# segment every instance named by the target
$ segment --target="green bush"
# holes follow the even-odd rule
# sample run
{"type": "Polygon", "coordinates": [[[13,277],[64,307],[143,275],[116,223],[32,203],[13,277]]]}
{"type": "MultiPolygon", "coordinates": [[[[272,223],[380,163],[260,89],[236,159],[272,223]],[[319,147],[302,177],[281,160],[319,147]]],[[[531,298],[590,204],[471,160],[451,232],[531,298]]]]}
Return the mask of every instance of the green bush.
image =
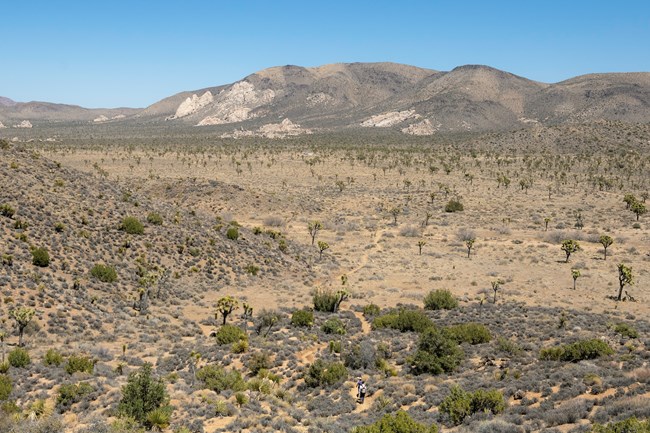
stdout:
{"type": "Polygon", "coordinates": [[[60,386],[57,394],[56,405],[60,412],[63,412],[72,406],[72,404],[79,402],[84,396],[91,393],[95,390],[93,386],[84,382],[77,384],[64,384],[60,386]]]}
{"type": "Polygon", "coordinates": [[[227,324],[221,326],[216,333],[216,338],[217,344],[222,345],[230,344],[235,343],[242,340],[244,341],[248,339],[246,333],[240,328],[234,325],[227,324]]]}
{"type": "Polygon", "coordinates": [[[379,306],[371,303],[372,304],[365,305],[363,308],[363,315],[366,317],[374,317],[378,316],[381,312],[381,310],[379,306]]]}
{"type": "Polygon", "coordinates": [[[240,373],[235,370],[227,371],[220,365],[213,364],[211,365],[206,365],[198,371],[196,375],[197,379],[203,382],[204,388],[210,389],[218,393],[225,390],[242,391],[246,389],[246,385],[240,373]]]}
{"type": "Polygon", "coordinates": [[[92,276],[102,282],[107,283],[112,283],[117,281],[117,274],[114,268],[110,266],[98,263],[93,266],[90,272],[92,276]]]}
{"type": "Polygon", "coordinates": [[[41,267],[45,267],[49,266],[50,261],[50,257],[48,252],[45,248],[39,247],[32,250],[32,261],[33,265],[41,267]]]}
{"type": "Polygon", "coordinates": [[[15,215],[15,211],[9,204],[5,203],[1,205],[0,206],[0,215],[5,216],[3,217],[11,218],[15,215]]]}
{"type": "Polygon", "coordinates": [[[31,362],[30,357],[28,352],[22,348],[18,347],[9,352],[8,357],[9,364],[13,367],[18,368],[24,368],[28,366],[31,362]]]}
{"type": "Polygon", "coordinates": [[[52,366],[60,366],[63,362],[63,357],[59,352],[54,349],[49,349],[44,356],[43,361],[45,365],[52,366]]]}
{"type": "Polygon", "coordinates": [[[433,322],[429,318],[423,311],[419,310],[400,309],[398,312],[391,313],[376,317],[372,323],[372,328],[377,329],[388,328],[400,330],[402,332],[422,332],[427,329],[434,326],[433,322]]]}
{"type": "Polygon", "coordinates": [[[309,366],[304,378],[306,385],[310,387],[327,386],[335,384],[342,381],[347,375],[347,369],[341,362],[327,362],[319,359],[309,366]]]}
{"type": "Polygon", "coordinates": [[[237,240],[239,237],[239,231],[237,227],[229,227],[226,233],[227,238],[231,240],[237,240]]]}
{"type": "Polygon", "coordinates": [[[603,425],[597,424],[592,428],[591,433],[650,433],[650,420],[640,421],[635,417],[632,417],[619,422],[611,423],[607,425],[603,425]]]}
{"type": "Polygon", "coordinates": [[[411,368],[414,374],[421,374],[425,373],[436,374],[453,371],[459,365],[463,358],[463,353],[455,340],[451,338],[443,331],[435,327],[432,327],[425,330],[420,336],[418,344],[418,348],[414,356],[410,358],[411,368]]]}
{"type": "Polygon", "coordinates": [[[327,334],[331,334],[344,335],[346,332],[346,327],[340,319],[336,318],[331,318],[325,321],[321,327],[322,331],[327,334]]]}
{"type": "Polygon", "coordinates": [[[68,359],[65,369],[66,372],[71,375],[77,372],[85,372],[89,374],[92,374],[94,367],[94,362],[89,357],[82,355],[71,355],[68,359]]]}
{"type": "Polygon", "coordinates": [[[123,219],[119,229],[129,234],[135,234],[139,235],[144,233],[144,227],[142,223],[136,217],[128,216],[123,219]]]}
{"type": "Polygon", "coordinates": [[[472,345],[486,343],[491,340],[491,335],[487,327],[481,324],[473,323],[462,324],[456,325],[445,328],[445,332],[458,343],[468,343],[472,345]]]}
{"type": "Polygon", "coordinates": [[[462,423],[465,418],[475,413],[491,412],[493,414],[497,414],[501,413],[505,410],[506,404],[502,393],[496,390],[478,390],[474,393],[466,392],[457,386],[451,388],[451,393],[441,403],[438,408],[441,413],[446,415],[454,426],[462,423]]]}
{"type": "Polygon", "coordinates": [[[169,398],[162,379],[154,379],[152,376],[152,365],[146,362],[137,372],[133,372],[129,375],[127,383],[122,389],[122,398],[119,403],[118,408],[119,415],[126,417],[131,417],[141,424],[151,427],[148,420],[149,414],[155,410],[168,405],[169,398]]]}
{"type": "Polygon", "coordinates": [[[561,346],[542,349],[539,356],[540,360],[549,360],[573,362],[577,362],[583,360],[599,358],[599,357],[614,354],[613,350],[608,344],[601,340],[597,339],[579,341],[575,343],[561,346]]]}
{"type": "Polygon", "coordinates": [[[462,211],[464,210],[464,206],[463,205],[460,201],[456,200],[450,200],[445,206],[445,212],[449,212],[450,213],[462,211]]]}
{"type": "Polygon", "coordinates": [[[449,310],[454,309],[458,307],[458,302],[456,298],[454,298],[450,291],[442,289],[437,290],[429,292],[424,299],[424,305],[425,309],[430,310],[449,310]]]}
{"type": "Polygon", "coordinates": [[[160,214],[153,212],[152,212],[147,215],[147,222],[153,225],[162,225],[163,223],[163,219],[160,215],[160,214]]]}
{"type": "Polygon", "coordinates": [[[617,323],[614,327],[614,332],[623,336],[630,338],[638,338],[639,335],[637,330],[632,326],[626,323],[620,322],[622,323],[617,323]]]}
{"type": "Polygon", "coordinates": [[[7,400],[12,391],[12,382],[10,377],[6,375],[2,374],[0,374],[0,401],[2,401],[7,400]]]}
{"type": "Polygon", "coordinates": [[[347,298],[347,292],[340,290],[342,291],[323,290],[319,289],[314,292],[313,297],[314,310],[322,312],[336,312],[340,304],[343,300],[347,298]]]}
{"type": "Polygon", "coordinates": [[[430,426],[414,421],[406,412],[399,410],[395,415],[387,414],[373,424],[366,426],[360,426],[354,427],[351,431],[351,433],[438,433],[438,429],[437,425],[433,424],[430,426]]]}
{"type": "Polygon", "coordinates": [[[314,322],[314,315],[312,311],[306,310],[295,310],[292,314],[290,322],[292,326],[301,327],[311,327],[314,322]]]}
{"type": "Polygon", "coordinates": [[[246,363],[246,367],[250,370],[253,375],[257,375],[260,370],[268,370],[271,366],[270,355],[266,352],[254,352],[246,363]]]}

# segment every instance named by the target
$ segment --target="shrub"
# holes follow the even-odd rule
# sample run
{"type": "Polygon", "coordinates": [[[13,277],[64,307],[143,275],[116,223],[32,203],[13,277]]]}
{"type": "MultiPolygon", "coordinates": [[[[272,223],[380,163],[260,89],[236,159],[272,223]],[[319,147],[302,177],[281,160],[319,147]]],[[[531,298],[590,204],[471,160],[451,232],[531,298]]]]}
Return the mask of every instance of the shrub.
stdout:
{"type": "Polygon", "coordinates": [[[63,412],[75,403],[80,401],[86,394],[92,393],[95,389],[90,384],[83,382],[76,384],[64,384],[60,386],[57,394],[56,405],[60,412],[63,412]]]}
{"type": "Polygon", "coordinates": [[[240,354],[244,353],[248,350],[249,346],[248,340],[246,339],[242,339],[244,340],[239,340],[233,343],[232,344],[231,348],[231,352],[235,354],[240,354]]]}
{"type": "Polygon", "coordinates": [[[50,257],[48,251],[44,248],[40,247],[32,250],[32,261],[33,265],[41,267],[45,267],[49,266],[50,261],[50,257]]]}
{"type": "Polygon", "coordinates": [[[15,211],[9,204],[5,203],[1,205],[0,206],[0,215],[5,216],[3,217],[11,218],[15,215],[15,211]]]}
{"type": "Polygon", "coordinates": [[[253,375],[257,375],[260,370],[268,370],[271,366],[270,355],[266,352],[254,352],[246,363],[247,368],[251,371],[253,375]]]}
{"type": "Polygon", "coordinates": [[[435,327],[432,327],[425,330],[420,336],[416,353],[411,359],[411,370],[416,374],[428,373],[435,374],[439,374],[452,371],[459,365],[463,357],[463,353],[454,339],[450,338],[446,333],[435,327]]]}
{"type": "Polygon", "coordinates": [[[336,291],[319,289],[314,292],[313,296],[314,310],[322,312],[336,312],[343,301],[348,298],[348,293],[343,290],[336,291]]]}
{"type": "Polygon", "coordinates": [[[147,215],[147,222],[153,225],[162,225],[163,223],[163,219],[160,215],[160,214],[153,212],[152,212],[147,215]]]}
{"type": "Polygon", "coordinates": [[[216,333],[216,338],[217,344],[222,345],[231,344],[237,342],[241,340],[247,340],[248,338],[245,332],[240,328],[234,325],[225,324],[227,325],[222,325],[216,333]]]}
{"type": "Polygon", "coordinates": [[[372,304],[365,305],[363,308],[363,315],[366,317],[374,317],[379,315],[381,311],[379,306],[371,303],[372,304]]]}
{"type": "Polygon", "coordinates": [[[231,240],[237,240],[239,237],[239,231],[237,227],[229,227],[226,233],[227,238],[231,240]]]}
{"type": "Polygon", "coordinates": [[[218,393],[224,390],[242,391],[247,387],[240,373],[235,370],[227,371],[220,365],[213,364],[211,365],[206,365],[197,372],[196,377],[204,384],[204,388],[211,389],[218,393]]]}
{"type": "Polygon", "coordinates": [[[139,235],[144,233],[144,227],[142,223],[136,217],[128,216],[123,219],[119,229],[129,234],[135,234],[139,235]]]}
{"type": "Polygon", "coordinates": [[[432,322],[425,313],[419,310],[413,310],[401,309],[396,313],[392,313],[380,316],[374,319],[372,323],[372,328],[375,329],[388,328],[397,329],[403,332],[422,332],[427,329],[434,326],[432,322]]]}
{"type": "Polygon", "coordinates": [[[82,355],[71,355],[68,359],[65,369],[66,372],[71,375],[77,372],[85,372],[89,374],[92,374],[94,367],[94,362],[89,357],[82,355]]]}
{"type": "Polygon", "coordinates": [[[31,362],[30,357],[27,351],[19,347],[18,347],[9,352],[8,357],[9,364],[13,367],[18,368],[23,368],[28,366],[31,362]]]}
{"type": "Polygon", "coordinates": [[[98,263],[93,266],[90,272],[92,276],[102,282],[107,283],[112,283],[117,281],[117,274],[114,268],[110,266],[98,263]]]}
{"type": "Polygon", "coordinates": [[[650,433],[650,420],[640,421],[636,419],[636,416],[622,421],[605,425],[596,424],[591,431],[593,433],[650,433]]]}
{"type": "Polygon", "coordinates": [[[473,323],[467,323],[452,326],[445,328],[445,332],[458,343],[468,343],[473,345],[477,344],[488,343],[491,339],[491,335],[487,327],[481,324],[473,323]]]}
{"type": "Polygon", "coordinates": [[[294,326],[299,327],[311,327],[314,322],[314,315],[312,311],[306,310],[295,310],[292,314],[290,323],[294,326]]]}
{"type": "Polygon", "coordinates": [[[346,327],[340,319],[336,318],[331,318],[325,321],[321,327],[322,331],[327,334],[331,334],[344,335],[346,332],[346,327]]]}
{"type": "Polygon", "coordinates": [[[445,212],[449,212],[450,213],[462,211],[464,210],[464,206],[463,205],[460,201],[451,199],[445,206],[445,212]]]}
{"type": "Polygon", "coordinates": [[[549,360],[575,362],[588,359],[594,359],[603,356],[610,355],[614,353],[613,349],[604,341],[597,339],[579,341],[575,343],[561,346],[542,349],[539,356],[540,360],[549,360]]]}
{"type": "Polygon", "coordinates": [[[306,385],[310,387],[325,386],[332,385],[341,381],[347,376],[347,369],[341,362],[326,362],[320,359],[318,359],[309,367],[307,372],[304,377],[306,385]]]}
{"type": "Polygon", "coordinates": [[[439,411],[447,416],[454,425],[462,423],[465,418],[475,413],[488,412],[495,414],[499,414],[505,410],[505,401],[502,393],[496,390],[478,390],[474,393],[466,392],[457,386],[452,387],[451,392],[442,402],[439,407],[439,411]]]}
{"type": "Polygon", "coordinates": [[[150,411],[147,415],[145,425],[151,428],[152,431],[162,431],[168,427],[170,423],[171,417],[173,410],[171,406],[162,406],[150,411]]]}
{"type": "Polygon", "coordinates": [[[53,365],[58,367],[59,366],[63,363],[63,357],[59,352],[54,349],[49,349],[44,356],[43,361],[45,365],[51,366],[53,365]]]}
{"type": "Polygon", "coordinates": [[[628,324],[621,322],[622,323],[617,323],[614,327],[614,332],[623,336],[630,338],[638,338],[639,335],[636,329],[632,326],[628,324]]]}
{"type": "Polygon", "coordinates": [[[373,424],[366,426],[360,426],[354,427],[351,431],[351,433],[437,433],[438,429],[437,425],[433,424],[430,426],[414,421],[406,412],[399,410],[395,415],[387,414],[373,424]]]}
{"type": "Polygon", "coordinates": [[[2,374],[0,374],[0,401],[2,401],[7,400],[12,391],[12,382],[10,377],[6,375],[2,374]]]}
{"type": "Polygon", "coordinates": [[[148,425],[148,415],[155,410],[168,404],[169,399],[162,379],[154,379],[152,376],[152,365],[146,362],[139,371],[129,374],[127,383],[122,389],[122,398],[118,406],[118,413],[122,416],[131,417],[141,424],[148,425]]]}
{"type": "Polygon", "coordinates": [[[456,298],[455,299],[449,290],[439,289],[434,291],[429,292],[424,299],[424,303],[425,309],[432,310],[449,310],[454,309],[458,307],[458,302],[456,298]]]}

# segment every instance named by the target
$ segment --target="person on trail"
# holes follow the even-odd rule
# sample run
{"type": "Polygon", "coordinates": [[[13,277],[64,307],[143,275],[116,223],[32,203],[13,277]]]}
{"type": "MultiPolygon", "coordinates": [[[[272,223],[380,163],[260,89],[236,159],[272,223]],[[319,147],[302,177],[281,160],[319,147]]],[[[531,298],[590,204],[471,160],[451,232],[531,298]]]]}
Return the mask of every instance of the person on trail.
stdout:
{"type": "Polygon", "coordinates": [[[356,382],[357,391],[357,395],[356,396],[358,400],[360,397],[360,388],[363,383],[363,381],[361,377],[358,377],[357,384],[356,382]]]}
{"type": "Polygon", "coordinates": [[[362,381],[361,380],[361,384],[359,387],[359,403],[363,403],[364,402],[367,390],[365,383],[362,381]]]}

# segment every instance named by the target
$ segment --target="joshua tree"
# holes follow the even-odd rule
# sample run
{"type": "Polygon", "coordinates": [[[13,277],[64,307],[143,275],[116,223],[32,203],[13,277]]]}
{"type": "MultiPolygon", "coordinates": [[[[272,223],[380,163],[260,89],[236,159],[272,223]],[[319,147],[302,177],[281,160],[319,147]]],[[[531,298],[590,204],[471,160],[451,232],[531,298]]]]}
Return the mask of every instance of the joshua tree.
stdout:
{"type": "Polygon", "coordinates": [[[343,189],[344,191],[346,185],[344,181],[340,180],[337,180],[335,183],[339,190],[339,192],[343,192],[343,189]]]}
{"type": "Polygon", "coordinates": [[[470,258],[470,256],[471,250],[475,242],[475,238],[473,238],[465,240],[465,244],[467,248],[468,254],[468,256],[466,257],[470,258]]]}
{"type": "Polygon", "coordinates": [[[630,209],[635,215],[636,213],[636,219],[638,222],[640,215],[646,214],[647,210],[646,206],[641,202],[638,202],[638,201],[631,204],[630,209]]]}
{"type": "Polygon", "coordinates": [[[636,197],[632,194],[629,193],[624,195],[623,201],[626,203],[626,209],[630,209],[633,203],[637,202],[637,201],[636,197]]]}
{"type": "Polygon", "coordinates": [[[195,383],[196,375],[196,368],[201,358],[201,354],[200,353],[195,351],[191,351],[188,361],[189,361],[189,365],[191,376],[191,387],[193,387],[195,383]]]}
{"type": "Polygon", "coordinates": [[[271,310],[263,310],[259,313],[259,322],[256,327],[256,331],[259,336],[264,328],[266,328],[266,332],[264,333],[264,337],[268,336],[273,326],[279,322],[281,318],[279,313],[275,311],[271,310]]]}
{"type": "Polygon", "coordinates": [[[400,215],[402,211],[401,208],[397,207],[394,207],[389,211],[393,218],[395,226],[396,224],[397,226],[397,219],[399,215],[400,215]]]}
{"type": "Polygon", "coordinates": [[[613,240],[610,236],[606,235],[601,235],[599,239],[599,241],[603,247],[604,249],[604,260],[606,260],[607,256],[607,248],[613,244],[613,240]]]}
{"type": "Polygon", "coordinates": [[[311,244],[314,245],[315,240],[315,236],[316,238],[318,232],[323,229],[321,222],[316,220],[315,220],[308,223],[308,231],[311,237],[311,244]]]}
{"type": "Polygon", "coordinates": [[[221,314],[223,318],[222,325],[226,324],[227,317],[236,309],[238,308],[238,301],[234,298],[230,296],[225,296],[227,297],[220,298],[217,303],[217,312],[215,315],[217,319],[218,313],[222,313],[221,314]]]}
{"type": "Polygon", "coordinates": [[[325,250],[329,249],[329,244],[323,241],[318,241],[317,243],[319,251],[319,259],[322,258],[322,255],[325,250]]]}
{"type": "Polygon", "coordinates": [[[642,202],[645,203],[649,196],[649,193],[647,192],[643,192],[641,195],[642,202]]]}
{"type": "Polygon", "coordinates": [[[571,270],[573,281],[573,288],[575,291],[576,287],[576,283],[577,279],[581,276],[581,272],[577,269],[573,269],[571,270]]]}
{"type": "Polygon", "coordinates": [[[621,263],[617,265],[618,272],[619,286],[619,290],[617,298],[617,301],[622,301],[622,296],[623,290],[626,285],[632,285],[634,284],[632,272],[632,268],[625,265],[621,263]]]}
{"type": "Polygon", "coordinates": [[[547,217],[544,218],[545,227],[545,231],[549,230],[548,229],[548,225],[551,220],[551,218],[547,217]]]}
{"type": "Polygon", "coordinates": [[[427,244],[425,240],[419,240],[417,244],[419,249],[419,255],[423,254],[422,253],[422,247],[427,244]]]}
{"type": "Polygon", "coordinates": [[[0,330],[0,346],[2,346],[2,350],[1,353],[2,357],[0,362],[3,363],[5,362],[5,340],[6,334],[4,331],[0,330]]]}
{"type": "Polygon", "coordinates": [[[498,279],[496,280],[491,282],[492,289],[494,293],[493,303],[496,303],[497,296],[497,292],[501,289],[501,285],[504,284],[504,281],[500,279],[498,279]]]}
{"type": "Polygon", "coordinates": [[[11,311],[10,314],[12,318],[16,321],[16,325],[18,329],[19,335],[19,346],[22,347],[23,345],[23,337],[25,329],[31,321],[35,313],[33,309],[26,307],[21,307],[11,311]]]}
{"type": "Polygon", "coordinates": [[[427,211],[425,213],[425,218],[422,224],[422,227],[427,227],[428,225],[429,220],[433,215],[431,212],[427,211]]]}
{"type": "Polygon", "coordinates": [[[573,253],[581,250],[581,248],[577,241],[571,239],[567,239],[562,242],[561,247],[562,251],[564,251],[566,255],[566,261],[564,262],[568,263],[571,254],[573,253]]]}

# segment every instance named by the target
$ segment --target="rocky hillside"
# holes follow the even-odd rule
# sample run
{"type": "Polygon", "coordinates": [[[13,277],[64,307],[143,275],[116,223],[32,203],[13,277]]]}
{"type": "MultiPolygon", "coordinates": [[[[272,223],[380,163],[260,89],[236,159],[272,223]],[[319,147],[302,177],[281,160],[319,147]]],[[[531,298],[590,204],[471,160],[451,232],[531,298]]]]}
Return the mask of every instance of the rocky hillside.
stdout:
{"type": "Polygon", "coordinates": [[[19,121],[31,121],[34,127],[43,122],[73,120],[94,123],[116,123],[120,125],[164,125],[167,130],[185,130],[187,126],[210,127],[221,136],[264,136],[260,129],[268,125],[277,125],[285,119],[299,126],[300,133],[358,128],[392,128],[405,134],[424,135],[446,132],[511,130],[534,124],[552,125],[607,120],[630,122],[646,122],[650,117],[650,73],[622,73],[585,75],[554,84],[540,83],[486,66],[466,65],[444,72],[391,63],[353,63],[327,65],[310,68],[295,66],[274,67],[260,71],[232,84],[179,93],[159,101],[143,110],[118,109],[112,110],[87,110],[79,107],[40,103],[17,103],[5,98],[0,105],[0,119],[6,127],[20,127],[19,121]]]}

